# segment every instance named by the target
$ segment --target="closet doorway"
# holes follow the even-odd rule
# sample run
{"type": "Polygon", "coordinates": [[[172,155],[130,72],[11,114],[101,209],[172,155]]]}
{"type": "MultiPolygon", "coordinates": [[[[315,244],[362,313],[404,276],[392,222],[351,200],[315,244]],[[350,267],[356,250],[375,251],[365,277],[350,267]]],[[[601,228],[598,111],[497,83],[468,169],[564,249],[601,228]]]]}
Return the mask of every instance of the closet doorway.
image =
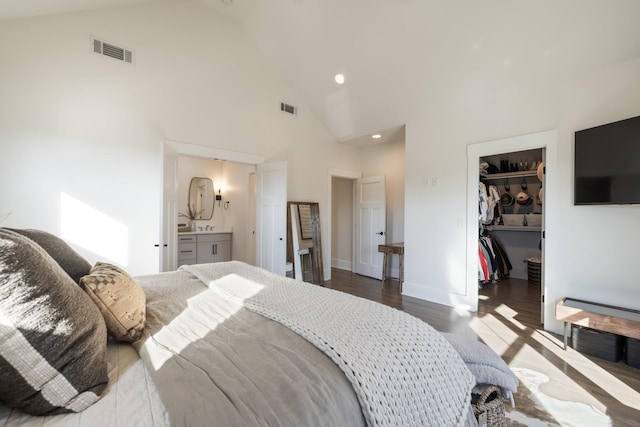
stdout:
{"type": "MultiPolygon", "coordinates": [[[[477,303],[482,276],[479,272],[482,267],[479,253],[480,245],[479,238],[484,231],[492,234],[495,239],[502,244],[512,266],[508,273],[508,278],[514,278],[513,282],[528,283],[530,267],[528,260],[536,258],[540,261],[531,265],[532,278],[540,283],[540,322],[544,326],[545,310],[545,232],[545,217],[548,207],[545,202],[545,192],[544,175],[541,182],[537,177],[538,165],[541,160],[545,171],[548,166],[546,162],[550,147],[554,151],[557,141],[557,130],[549,131],[481,143],[468,146],[468,174],[467,257],[468,261],[467,282],[468,296],[477,303]],[[481,183],[495,186],[498,198],[508,193],[513,199],[512,205],[509,196],[505,196],[501,206],[495,211],[492,220],[484,219],[478,214],[481,183]],[[492,164],[491,170],[481,173],[481,164],[482,160],[492,164]],[[531,169],[535,160],[536,170],[531,169]],[[536,272],[538,277],[533,277],[536,272]]],[[[501,286],[499,280],[492,286],[501,286]]]]}
{"type": "MultiPolygon", "coordinates": [[[[484,156],[479,159],[479,208],[481,213],[479,223],[479,261],[481,265],[479,272],[479,288],[483,289],[497,286],[522,287],[541,285],[542,254],[542,242],[543,234],[542,221],[544,210],[544,148],[484,156]]],[[[540,298],[540,322],[544,323],[543,312],[542,288],[539,297],[536,293],[531,298],[540,298]]]]}

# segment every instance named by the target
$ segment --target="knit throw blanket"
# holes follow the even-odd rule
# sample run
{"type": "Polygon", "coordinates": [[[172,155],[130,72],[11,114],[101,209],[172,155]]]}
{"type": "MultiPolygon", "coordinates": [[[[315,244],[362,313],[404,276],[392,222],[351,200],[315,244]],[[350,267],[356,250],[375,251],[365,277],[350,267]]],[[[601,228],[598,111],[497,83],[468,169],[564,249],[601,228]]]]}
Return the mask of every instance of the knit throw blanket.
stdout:
{"type": "Polygon", "coordinates": [[[353,386],[369,426],[461,426],[465,423],[470,403],[470,392],[474,384],[474,378],[456,351],[441,335],[426,323],[408,314],[368,300],[276,275],[240,262],[206,264],[180,267],[190,272],[223,297],[242,303],[245,308],[278,322],[302,336],[331,358],[342,370],[353,386]]]}

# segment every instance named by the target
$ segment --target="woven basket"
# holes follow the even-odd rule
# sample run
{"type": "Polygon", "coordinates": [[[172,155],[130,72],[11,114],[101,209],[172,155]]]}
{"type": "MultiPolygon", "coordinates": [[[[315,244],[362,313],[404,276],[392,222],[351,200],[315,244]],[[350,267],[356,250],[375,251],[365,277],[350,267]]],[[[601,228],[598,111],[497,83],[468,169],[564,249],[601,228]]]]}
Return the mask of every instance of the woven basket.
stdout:
{"type": "Polygon", "coordinates": [[[492,385],[488,385],[482,392],[480,395],[472,395],[472,406],[475,417],[478,421],[479,427],[506,427],[504,400],[501,389],[499,387],[492,385]]]}

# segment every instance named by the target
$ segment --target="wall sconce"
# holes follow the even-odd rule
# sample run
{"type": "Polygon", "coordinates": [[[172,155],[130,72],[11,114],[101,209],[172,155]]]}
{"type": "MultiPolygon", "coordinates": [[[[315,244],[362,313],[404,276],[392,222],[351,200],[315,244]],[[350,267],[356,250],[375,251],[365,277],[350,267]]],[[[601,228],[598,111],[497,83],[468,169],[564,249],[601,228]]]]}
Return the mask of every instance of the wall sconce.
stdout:
{"type": "Polygon", "coordinates": [[[219,188],[218,192],[219,193],[215,195],[215,199],[218,203],[219,208],[221,205],[222,198],[221,194],[221,190],[219,188]]]}

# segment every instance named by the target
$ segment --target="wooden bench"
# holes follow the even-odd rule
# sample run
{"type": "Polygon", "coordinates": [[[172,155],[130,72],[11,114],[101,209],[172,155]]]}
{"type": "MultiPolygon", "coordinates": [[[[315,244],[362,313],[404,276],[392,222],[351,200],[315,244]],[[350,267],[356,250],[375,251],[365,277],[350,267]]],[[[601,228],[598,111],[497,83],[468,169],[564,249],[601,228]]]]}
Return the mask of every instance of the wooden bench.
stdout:
{"type": "Polygon", "coordinates": [[[574,324],[637,339],[640,339],[640,311],[576,299],[570,298],[565,298],[556,304],[556,319],[564,322],[564,348],[566,351],[567,345],[568,328],[570,324],[574,324]]]}

